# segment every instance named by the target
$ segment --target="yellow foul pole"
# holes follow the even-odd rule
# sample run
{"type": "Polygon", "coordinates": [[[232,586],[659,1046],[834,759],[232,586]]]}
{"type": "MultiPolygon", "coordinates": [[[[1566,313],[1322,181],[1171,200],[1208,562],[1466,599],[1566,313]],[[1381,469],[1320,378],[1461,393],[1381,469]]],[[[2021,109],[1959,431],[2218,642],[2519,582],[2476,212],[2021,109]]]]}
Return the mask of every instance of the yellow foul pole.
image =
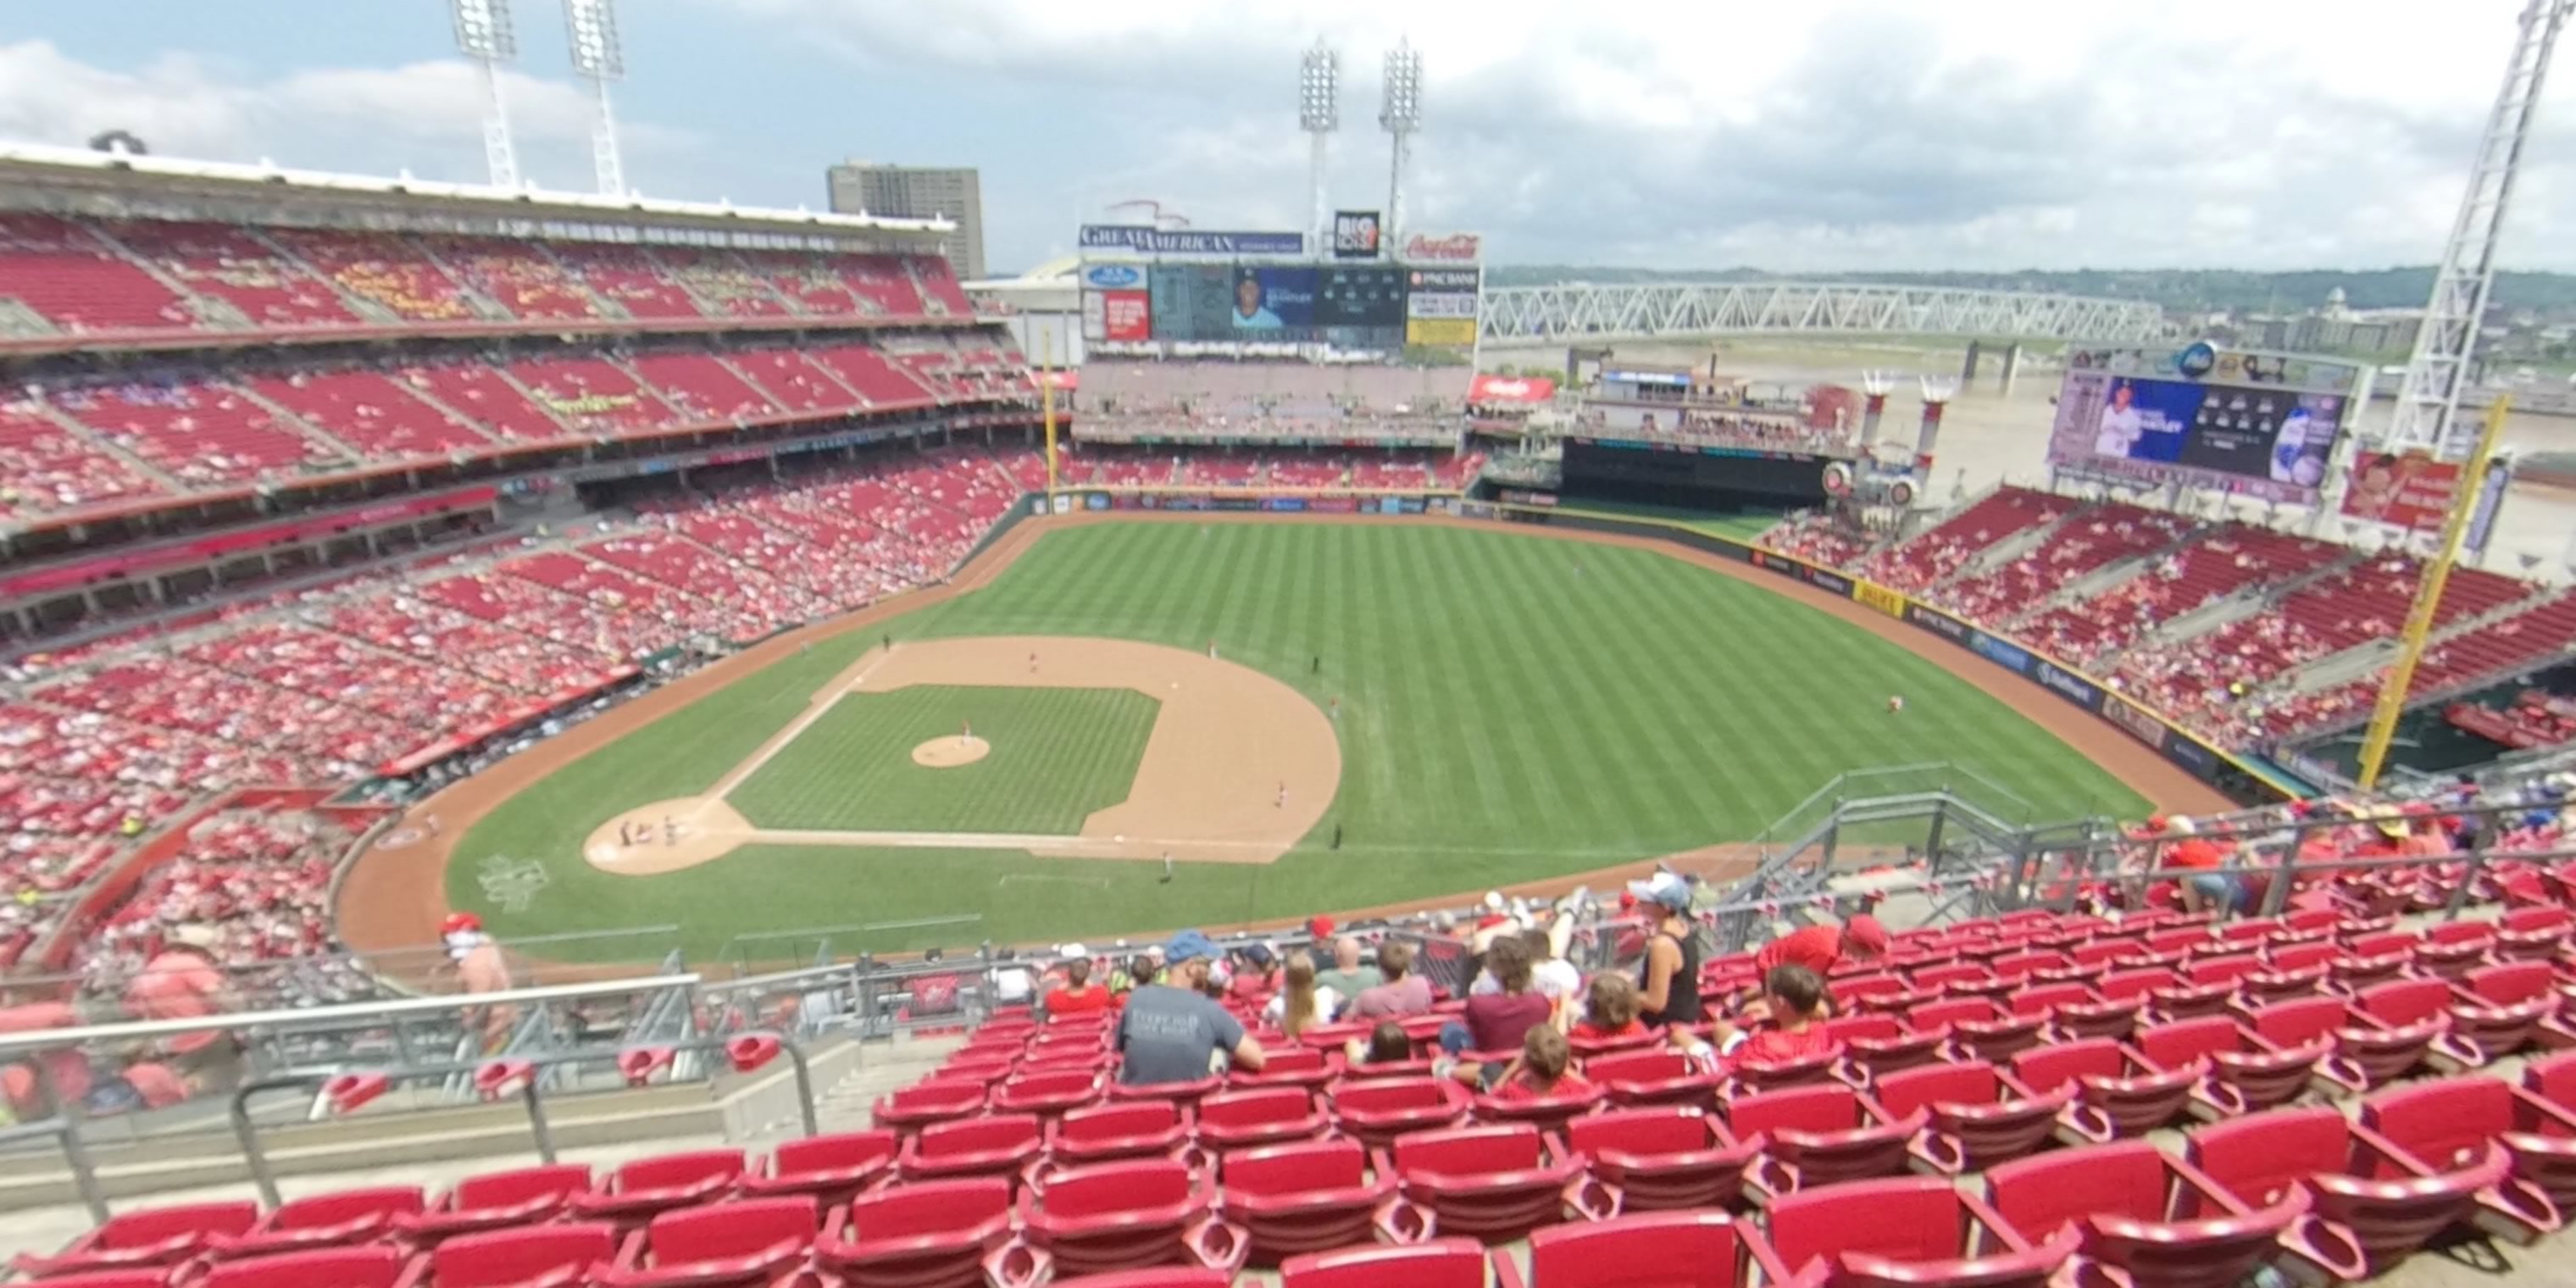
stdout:
{"type": "Polygon", "coordinates": [[[1041,378],[1047,497],[1051,506],[1058,487],[1058,454],[1052,334],[1041,334],[1041,378]]]}
{"type": "Polygon", "coordinates": [[[2510,396],[2500,394],[2490,408],[2486,425],[2470,458],[2463,464],[2452,508],[2446,520],[2437,554],[2426,567],[2400,640],[2400,652],[2382,687],[2364,740],[2357,781],[2363,791],[2371,790],[2382,773],[2397,724],[2434,625],[2436,611],[2452,567],[2459,554],[2478,503],[2488,465],[2510,408],[2510,396]]]}

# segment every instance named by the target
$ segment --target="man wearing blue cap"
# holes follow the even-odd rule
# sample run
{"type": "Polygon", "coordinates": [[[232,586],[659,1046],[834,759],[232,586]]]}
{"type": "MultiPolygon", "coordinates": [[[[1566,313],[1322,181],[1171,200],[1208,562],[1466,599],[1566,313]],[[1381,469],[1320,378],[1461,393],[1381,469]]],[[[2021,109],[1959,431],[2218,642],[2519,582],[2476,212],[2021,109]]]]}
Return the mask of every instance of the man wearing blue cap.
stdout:
{"type": "Polygon", "coordinates": [[[1256,1073],[1266,1065],[1266,1054],[1238,1020],[1204,992],[1209,970],[1219,951],[1209,938],[1195,929],[1177,934],[1166,947],[1163,981],[1138,987],[1130,994],[1116,1031],[1116,1046],[1121,1055],[1118,1083],[1133,1086],[1197,1081],[1213,1073],[1220,1055],[1229,1058],[1233,1067],[1256,1073]]]}

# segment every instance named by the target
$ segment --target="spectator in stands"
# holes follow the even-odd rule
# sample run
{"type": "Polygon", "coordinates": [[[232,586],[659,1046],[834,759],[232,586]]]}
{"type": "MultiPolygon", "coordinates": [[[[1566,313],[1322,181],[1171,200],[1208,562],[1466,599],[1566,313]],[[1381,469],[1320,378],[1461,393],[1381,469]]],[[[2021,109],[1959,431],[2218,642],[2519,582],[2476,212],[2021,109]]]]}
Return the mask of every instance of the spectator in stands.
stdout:
{"type": "Polygon", "coordinates": [[[1250,1003],[1264,1004],[1279,992],[1281,984],[1280,969],[1277,956],[1267,944],[1253,943],[1235,953],[1236,964],[1231,978],[1226,985],[1226,995],[1250,1003]]]}
{"type": "Polygon", "coordinates": [[[1429,982],[1413,972],[1414,950],[1409,943],[1391,939],[1378,946],[1377,961],[1382,983],[1359,992],[1347,1018],[1364,1019],[1423,1014],[1432,1010],[1434,999],[1429,982]]]}
{"type": "MultiPolygon", "coordinates": [[[[1443,1048],[1453,1058],[1468,1052],[1507,1052],[1519,1048],[1531,1027],[1548,1024],[1555,1010],[1551,1000],[1535,988],[1531,951],[1518,936],[1498,938],[1487,951],[1487,964],[1499,984],[1498,991],[1469,997],[1462,1019],[1445,1026],[1440,1036],[1443,1048]]],[[[1476,1077],[1476,1070],[1461,1065],[1461,1078],[1476,1077]]],[[[1501,1071],[1497,1068],[1485,1071],[1487,1084],[1501,1071]]]]}
{"type": "MultiPolygon", "coordinates": [[[[71,1002],[0,995],[0,1033],[20,1033],[77,1027],[85,1021],[71,1002]]],[[[79,1050],[68,1047],[41,1053],[39,1058],[55,1093],[66,1104],[79,1103],[89,1092],[92,1080],[88,1060],[79,1050]]],[[[0,1090],[5,1090],[6,1105],[12,1117],[22,1121],[44,1116],[51,1107],[44,1102],[31,1063],[21,1062],[0,1067],[0,1090]]]]}
{"type": "Polygon", "coordinates": [[[1601,1043],[1643,1037],[1649,1030],[1638,1018],[1639,998],[1635,984],[1623,974],[1605,971],[1591,979],[1585,1006],[1585,1017],[1572,1026],[1570,1036],[1578,1041],[1601,1043]]]}
{"type": "Polygon", "coordinates": [[[1382,1020],[1375,1026],[1365,1044],[1355,1039],[1346,1044],[1346,1058],[1352,1065],[1373,1065],[1403,1063],[1413,1060],[1412,1040],[1400,1025],[1390,1020],[1382,1020]]]}
{"type": "Polygon", "coordinates": [[[1829,977],[1836,965],[1846,960],[1867,962],[1886,955],[1889,945],[1888,933],[1875,917],[1859,913],[1840,926],[1820,925],[1805,927],[1767,943],[1755,956],[1755,965],[1766,977],[1772,969],[1785,964],[1801,965],[1821,978],[1829,977]]]}
{"type": "Polygon", "coordinates": [[[1310,1027],[1330,1020],[1341,1006],[1343,998],[1331,988],[1320,984],[1312,956],[1304,951],[1289,955],[1283,972],[1284,986],[1267,1004],[1262,1013],[1264,1021],[1275,1025],[1291,1040],[1297,1039],[1310,1027]]]}
{"type": "MultiPolygon", "coordinates": [[[[485,932],[478,916],[470,913],[456,913],[444,920],[441,933],[461,990],[469,994],[507,993],[514,985],[504,951],[495,939],[485,932]]],[[[505,1047],[520,1015],[517,1008],[505,1003],[482,1007],[476,1019],[479,1023],[482,1050],[489,1055],[505,1047]]]]}
{"type": "Polygon", "coordinates": [[[2196,835],[2192,819],[2172,819],[2168,829],[2182,838],[2164,847],[2163,866],[2184,871],[2179,881],[2179,894],[2187,912],[2235,911],[2244,891],[2238,875],[2222,870],[2227,856],[2214,840],[2196,835]]]}
{"type": "Polygon", "coordinates": [[[1254,1073],[1266,1065],[1266,1052],[1235,1017],[1202,991],[1218,951],[1202,932],[1186,929],[1171,940],[1164,951],[1170,983],[1141,985],[1130,997],[1116,1026],[1115,1046],[1121,1056],[1118,1081],[1121,1085],[1138,1086],[1200,1081],[1224,1063],[1254,1073]]]}
{"type": "Polygon", "coordinates": [[[1628,889],[1653,919],[1640,979],[1640,1018],[1651,1027],[1697,1024],[1704,1014],[1698,990],[1700,950],[1690,912],[1692,893],[1688,883],[1676,873],[1660,872],[1648,880],[1628,883],[1628,889]]]}
{"type": "Polygon", "coordinates": [[[1012,1005],[1028,1003],[1034,998],[1036,987],[1035,975],[1018,959],[1017,949],[1003,948],[996,953],[996,960],[1000,963],[993,971],[992,982],[996,1005],[1012,1005]]]}
{"type": "Polygon", "coordinates": [[[1830,1053],[1838,1044],[1826,1028],[1825,1013],[1827,1000],[1823,976],[1799,964],[1782,964],[1765,972],[1759,1022],[1749,1009],[1741,1024],[1723,1017],[1715,1021],[1711,1036],[1722,1064],[1729,1070],[1745,1062],[1776,1063],[1803,1059],[1830,1053]]]}
{"type": "Polygon", "coordinates": [[[1045,995],[1043,1010],[1050,1021],[1072,1015],[1093,1013],[1109,1008],[1113,1001],[1110,990],[1090,983],[1092,964],[1088,957],[1074,957],[1064,963],[1065,983],[1045,995]]]}
{"type": "Polygon", "coordinates": [[[1345,935],[1332,941],[1334,968],[1318,973],[1318,985],[1332,990],[1344,999],[1355,999],[1367,990],[1385,982],[1378,968],[1363,965],[1363,945],[1356,936],[1345,935]]]}
{"type": "MultiPolygon", "coordinates": [[[[1551,935],[1546,930],[1530,929],[1522,931],[1516,936],[1526,950],[1531,963],[1534,989],[1549,999],[1553,1006],[1563,1007],[1584,989],[1580,970],[1556,955],[1551,935]]],[[[1489,969],[1474,980],[1470,988],[1470,997],[1500,991],[1499,982],[1491,969],[1489,952],[1489,969]]]]}
{"type": "Polygon", "coordinates": [[[1525,1036],[1519,1056],[1511,1062],[1496,1081],[1492,1093],[1497,1100],[1508,1102],[1534,1100],[1562,1094],[1570,1095],[1590,1089],[1587,1080],[1570,1071],[1571,1051],[1567,1038],[1552,1027],[1542,1025],[1531,1028],[1525,1036]]]}
{"type": "MultiPolygon", "coordinates": [[[[125,988],[124,1001],[129,1012],[143,1020],[197,1020],[241,1008],[219,965],[217,936],[210,928],[191,924],[173,928],[164,945],[125,988]]],[[[161,1043],[175,1068],[211,1086],[226,1086],[239,1067],[242,1050],[239,1038],[227,1030],[215,1029],[177,1035],[161,1043]]]]}

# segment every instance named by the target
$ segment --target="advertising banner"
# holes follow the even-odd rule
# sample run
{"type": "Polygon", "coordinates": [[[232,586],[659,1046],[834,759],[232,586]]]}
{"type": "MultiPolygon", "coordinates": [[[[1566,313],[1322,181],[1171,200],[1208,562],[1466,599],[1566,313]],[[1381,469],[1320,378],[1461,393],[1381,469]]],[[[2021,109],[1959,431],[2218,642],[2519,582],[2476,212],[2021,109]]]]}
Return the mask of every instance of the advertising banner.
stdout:
{"type": "Polygon", "coordinates": [[[1450,347],[1470,347],[1476,340],[1476,320],[1471,317],[1454,319],[1409,319],[1405,326],[1405,344],[1417,346],[1450,347]]]}
{"type": "Polygon", "coordinates": [[[1870,581],[1855,581],[1852,593],[1853,600],[1900,620],[1904,618],[1907,605],[1906,597],[1902,593],[1870,581]]]}
{"type": "Polygon", "coordinates": [[[1094,290],[1116,290],[1145,289],[1148,269],[1143,264],[1115,263],[1085,264],[1081,271],[1081,281],[1084,288],[1094,290]]]}
{"type": "Polygon", "coordinates": [[[1400,258],[1406,262],[1475,263],[1481,258],[1481,235],[1458,233],[1441,235],[1416,233],[1406,238],[1400,250],[1400,258]]]}
{"type": "Polygon", "coordinates": [[[1414,292],[1476,293],[1481,287],[1481,272],[1477,269],[1427,269],[1415,268],[1408,272],[1408,284],[1414,292]]]}
{"type": "Polygon", "coordinates": [[[1079,247],[1085,250],[1120,250],[1155,255],[1229,257],[1246,256],[1300,256],[1306,252],[1303,233],[1290,232],[1205,231],[1133,225],[1085,225],[1080,228],[1079,247]]]}
{"type": "Polygon", "coordinates": [[[1097,292],[1096,296],[1101,301],[1102,333],[1098,338],[1113,342],[1144,342],[1152,339],[1152,314],[1149,291],[1141,289],[1097,292]]]}
{"type": "Polygon", "coordinates": [[[2440,530],[2456,498],[2461,468],[2459,464],[2435,461],[2428,452],[2418,449],[2400,453],[2361,451],[2354,458],[2340,513],[2345,517],[2424,531],[2440,530]]]}
{"type": "Polygon", "coordinates": [[[1377,258],[1381,253],[1381,219],[1379,211],[1344,210],[1335,213],[1332,231],[1332,253],[1337,258],[1377,258]]]}
{"type": "Polygon", "coordinates": [[[2030,673],[2032,679],[2044,688],[2089,711],[2101,711],[2105,695],[2099,687],[2075,674],[2044,660],[2035,659],[2030,673]]]}
{"type": "Polygon", "coordinates": [[[1540,406],[1551,402],[1556,391],[1555,381],[1544,377],[1520,377],[1478,374],[1471,381],[1468,397],[1468,404],[1478,406],[1540,406]]]}
{"type": "Polygon", "coordinates": [[[1434,293],[1414,292],[1409,295],[1406,304],[1407,317],[1412,319],[1475,318],[1478,312],[1478,296],[1472,293],[1454,292],[1440,292],[1434,293]]]}

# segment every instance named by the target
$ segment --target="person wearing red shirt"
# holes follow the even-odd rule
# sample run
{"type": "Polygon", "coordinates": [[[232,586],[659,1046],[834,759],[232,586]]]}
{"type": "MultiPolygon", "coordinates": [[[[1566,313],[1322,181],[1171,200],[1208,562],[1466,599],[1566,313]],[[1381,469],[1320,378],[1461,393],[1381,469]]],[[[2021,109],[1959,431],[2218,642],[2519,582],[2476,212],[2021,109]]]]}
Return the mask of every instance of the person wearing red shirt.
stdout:
{"type": "Polygon", "coordinates": [[[1091,961],[1077,958],[1064,963],[1065,984],[1048,992],[1043,999],[1043,1011],[1050,1021],[1072,1015],[1097,1012],[1108,1009],[1113,1002],[1109,990],[1090,983],[1091,961]]]}
{"type": "Polygon", "coordinates": [[[2196,914],[2212,910],[2233,911],[2240,900],[2241,888],[2237,876],[2222,870],[2227,855],[2215,841],[2194,834],[2190,820],[2174,820],[2173,830],[2183,838],[2166,846],[2162,866],[2183,871],[2178,888],[2185,910],[2196,914]]]}
{"type": "Polygon", "coordinates": [[[1634,982],[1623,974],[1605,971],[1594,976],[1588,988],[1585,1006],[1585,1018],[1572,1026],[1569,1037],[1578,1042],[1605,1044],[1644,1038],[1650,1031],[1638,1017],[1639,1000],[1634,982]]]}
{"type": "Polygon", "coordinates": [[[1829,1054],[1839,1047],[1825,1024],[1825,988],[1822,976],[1804,967],[1792,964],[1774,967],[1765,975],[1764,996],[1769,1023],[1761,1028],[1746,1030],[1723,1018],[1714,1023],[1712,1035],[1721,1067],[1730,1071],[1745,1063],[1780,1063],[1829,1054]]]}
{"type": "Polygon", "coordinates": [[[1842,926],[1818,925],[1802,928],[1763,946],[1755,955],[1755,965],[1767,980],[1770,970],[1782,965],[1799,965],[1821,977],[1829,976],[1834,967],[1843,960],[1870,961],[1886,954],[1890,940],[1882,924],[1873,916],[1862,914],[1853,916],[1842,926]]]}
{"type": "Polygon", "coordinates": [[[1506,1069],[1490,1093],[1495,1100],[1506,1103],[1525,1102],[1554,1096],[1579,1094],[1592,1086],[1583,1077],[1570,1071],[1571,1053],[1567,1038],[1549,1025],[1531,1027],[1524,1039],[1521,1053],[1506,1069]]]}

